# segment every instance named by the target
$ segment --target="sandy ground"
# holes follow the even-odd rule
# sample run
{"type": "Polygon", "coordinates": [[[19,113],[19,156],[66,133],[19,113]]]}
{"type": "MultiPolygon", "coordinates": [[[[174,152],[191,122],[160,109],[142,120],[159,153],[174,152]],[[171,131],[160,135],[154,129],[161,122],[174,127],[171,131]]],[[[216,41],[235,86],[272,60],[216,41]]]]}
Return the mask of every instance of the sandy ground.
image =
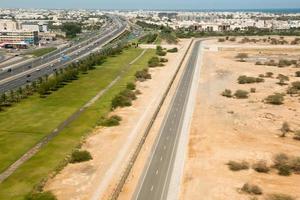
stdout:
{"type": "MultiPolygon", "coordinates": [[[[154,123],[139,155],[135,163],[127,181],[118,199],[121,200],[129,200],[134,198],[136,194],[135,192],[141,177],[143,175],[144,169],[146,162],[149,162],[149,158],[153,149],[153,146],[156,140],[162,124],[164,118],[168,110],[170,104],[174,95],[180,79],[182,75],[186,65],[191,52],[192,46],[187,53],[186,59],[185,57],[182,65],[166,98],[154,123]]],[[[175,66],[177,67],[180,65],[178,61],[175,66]]],[[[183,57],[177,57],[180,59],[183,57]]],[[[187,50],[187,45],[185,47],[187,50]]]]}
{"type": "MultiPolygon", "coordinates": [[[[226,164],[229,160],[238,161],[245,160],[251,163],[264,159],[270,164],[274,155],[278,153],[284,153],[295,156],[300,156],[300,142],[292,139],[292,133],[285,138],[279,137],[281,125],[285,121],[289,122],[293,130],[300,130],[300,102],[299,97],[286,97],[284,105],[276,106],[265,104],[262,101],[265,97],[276,92],[283,92],[288,87],[276,85],[277,79],[273,78],[266,78],[264,83],[239,85],[236,78],[241,75],[256,76],[269,72],[273,72],[275,77],[280,73],[289,75],[292,82],[300,79],[294,77],[294,72],[300,70],[292,67],[282,68],[267,66],[257,66],[250,62],[243,63],[235,61],[234,56],[241,51],[238,48],[224,51],[216,51],[213,47],[212,51],[205,50],[196,107],[193,118],[184,175],[182,182],[181,195],[180,200],[248,200],[252,197],[237,191],[247,182],[256,184],[262,188],[264,194],[275,193],[289,194],[300,199],[300,175],[293,175],[288,177],[280,176],[273,170],[267,174],[256,173],[253,169],[236,172],[231,172],[226,164]],[[219,94],[227,88],[233,91],[240,89],[249,90],[256,87],[257,93],[251,93],[249,99],[242,100],[223,97],[219,94]]],[[[274,53],[270,50],[257,50],[253,49],[247,51],[252,57],[260,53],[271,57],[275,54],[286,54],[300,57],[300,51],[283,49],[274,53]]],[[[211,40],[206,44],[216,45],[211,40]]],[[[261,195],[258,199],[265,199],[261,195]]]]}
{"type": "Polygon", "coordinates": [[[137,84],[137,89],[143,92],[133,104],[133,106],[116,110],[113,114],[120,115],[123,119],[120,126],[107,128],[97,128],[91,136],[86,141],[82,148],[90,151],[94,159],[86,163],[75,164],[70,164],[63,169],[60,173],[46,184],[45,190],[51,190],[57,196],[59,200],[81,200],[90,199],[106,199],[110,196],[122,174],[133,151],[138,143],[140,138],[158,103],[172,76],[175,72],[179,61],[183,55],[189,43],[189,40],[182,40],[178,46],[179,50],[178,53],[169,53],[166,57],[169,61],[164,67],[160,68],[151,69],[152,79],[148,81],[137,84]]]}

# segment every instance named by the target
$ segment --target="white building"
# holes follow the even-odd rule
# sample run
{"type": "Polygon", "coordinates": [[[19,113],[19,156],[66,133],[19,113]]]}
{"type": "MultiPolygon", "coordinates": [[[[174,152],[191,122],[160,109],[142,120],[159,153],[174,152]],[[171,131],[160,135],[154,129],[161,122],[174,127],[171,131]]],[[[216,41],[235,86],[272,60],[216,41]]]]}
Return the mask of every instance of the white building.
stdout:
{"type": "Polygon", "coordinates": [[[22,30],[27,31],[31,31],[44,32],[48,32],[48,25],[42,22],[36,23],[38,22],[25,22],[20,26],[22,26],[22,30]]]}
{"type": "Polygon", "coordinates": [[[13,20],[0,20],[0,31],[15,31],[20,29],[20,27],[19,23],[13,20]]]}

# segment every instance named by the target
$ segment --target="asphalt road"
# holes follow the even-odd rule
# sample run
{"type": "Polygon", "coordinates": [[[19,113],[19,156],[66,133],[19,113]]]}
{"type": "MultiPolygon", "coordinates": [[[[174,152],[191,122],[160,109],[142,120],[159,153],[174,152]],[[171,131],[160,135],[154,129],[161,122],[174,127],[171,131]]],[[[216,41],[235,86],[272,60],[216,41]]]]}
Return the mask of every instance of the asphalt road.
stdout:
{"type": "Polygon", "coordinates": [[[196,41],[186,67],[171,103],[167,114],[164,119],[163,123],[160,130],[159,137],[154,147],[153,152],[148,164],[145,168],[134,198],[134,200],[163,200],[167,199],[169,185],[174,165],[174,161],[178,144],[178,139],[181,133],[181,129],[183,121],[183,117],[187,106],[186,103],[189,97],[190,90],[199,52],[198,51],[200,45],[200,41],[196,41]]]}
{"type": "Polygon", "coordinates": [[[63,50],[58,53],[56,52],[39,59],[33,64],[28,65],[28,64],[23,65],[13,70],[13,71],[10,77],[8,72],[0,74],[0,94],[19,87],[36,80],[40,77],[45,75],[49,75],[54,73],[58,70],[66,67],[70,63],[83,58],[87,56],[100,46],[113,39],[119,34],[125,30],[126,24],[116,17],[112,17],[114,22],[105,30],[99,35],[93,37],[88,40],[81,43],[68,48],[67,47],[63,50]],[[62,54],[69,56],[70,60],[66,61],[62,61],[61,58],[62,54]]]}

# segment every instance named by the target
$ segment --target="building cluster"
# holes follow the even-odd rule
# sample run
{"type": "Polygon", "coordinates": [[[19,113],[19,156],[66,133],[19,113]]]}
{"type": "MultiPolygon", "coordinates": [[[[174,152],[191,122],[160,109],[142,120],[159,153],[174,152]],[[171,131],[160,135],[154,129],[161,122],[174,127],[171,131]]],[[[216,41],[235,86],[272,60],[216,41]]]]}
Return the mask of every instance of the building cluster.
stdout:
{"type": "Polygon", "coordinates": [[[134,18],[140,20],[153,24],[169,26],[175,29],[180,28],[188,28],[192,29],[196,31],[223,31],[246,30],[250,28],[266,29],[273,30],[285,30],[293,28],[300,28],[300,13],[293,14],[283,13],[279,14],[267,12],[173,12],[151,11],[121,11],[120,14],[130,18],[134,18]]]}
{"type": "Polygon", "coordinates": [[[223,31],[246,30],[253,28],[273,30],[287,30],[293,28],[300,28],[300,13],[291,14],[285,13],[279,14],[267,12],[196,12],[178,11],[174,12],[168,11],[148,11],[142,10],[124,11],[78,10],[61,10],[57,9],[52,10],[44,9],[0,9],[0,47],[4,44],[23,45],[36,45],[46,43],[54,39],[59,36],[63,37],[67,36],[59,27],[65,23],[80,23],[84,31],[99,29],[106,21],[105,13],[120,15],[133,22],[138,20],[153,24],[168,26],[175,29],[182,28],[189,29],[195,31],[223,31]]]}
{"type": "Polygon", "coordinates": [[[67,35],[58,28],[65,23],[80,23],[84,29],[89,30],[98,28],[102,26],[105,21],[103,16],[103,12],[99,11],[81,10],[58,10],[36,9],[33,10],[29,9],[0,9],[0,46],[9,45],[19,46],[36,45],[46,43],[56,39],[56,37],[64,37],[67,35]]]}
{"type": "Polygon", "coordinates": [[[39,40],[38,36],[40,32],[48,32],[48,25],[40,22],[20,22],[16,20],[12,19],[3,19],[5,20],[0,20],[0,42],[5,43],[9,45],[24,45],[28,44],[33,45],[37,45],[39,40]]]}

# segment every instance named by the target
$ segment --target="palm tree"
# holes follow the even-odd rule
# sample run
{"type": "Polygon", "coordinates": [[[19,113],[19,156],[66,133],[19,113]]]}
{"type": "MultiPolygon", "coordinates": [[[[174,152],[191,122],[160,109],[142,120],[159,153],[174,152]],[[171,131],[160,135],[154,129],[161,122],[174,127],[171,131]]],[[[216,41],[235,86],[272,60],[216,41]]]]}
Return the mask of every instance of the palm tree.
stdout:
{"type": "Polygon", "coordinates": [[[43,82],[43,78],[41,77],[39,77],[38,82],[38,84],[42,84],[43,82]]]}
{"type": "Polygon", "coordinates": [[[30,85],[26,85],[25,88],[25,92],[27,97],[28,96],[32,95],[32,89],[30,85]]]}
{"type": "Polygon", "coordinates": [[[34,91],[38,90],[37,89],[37,82],[35,80],[33,83],[32,81],[31,87],[33,90],[34,91]]]}
{"type": "Polygon", "coordinates": [[[16,102],[15,94],[13,90],[10,90],[9,95],[9,105],[10,105],[15,102],[16,102]]]}
{"type": "Polygon", "coordinates": [[[7,96],[4,92],[1,96],[0,101],[2,105],[6,103],[7,103],[7,96]]]}
{"type": "Polygon", "coordinates": [[[22,87],[19,87],[17,91],[19,97],[21,100],[24,96],[23,95],[23,91],[22,87]]]}

